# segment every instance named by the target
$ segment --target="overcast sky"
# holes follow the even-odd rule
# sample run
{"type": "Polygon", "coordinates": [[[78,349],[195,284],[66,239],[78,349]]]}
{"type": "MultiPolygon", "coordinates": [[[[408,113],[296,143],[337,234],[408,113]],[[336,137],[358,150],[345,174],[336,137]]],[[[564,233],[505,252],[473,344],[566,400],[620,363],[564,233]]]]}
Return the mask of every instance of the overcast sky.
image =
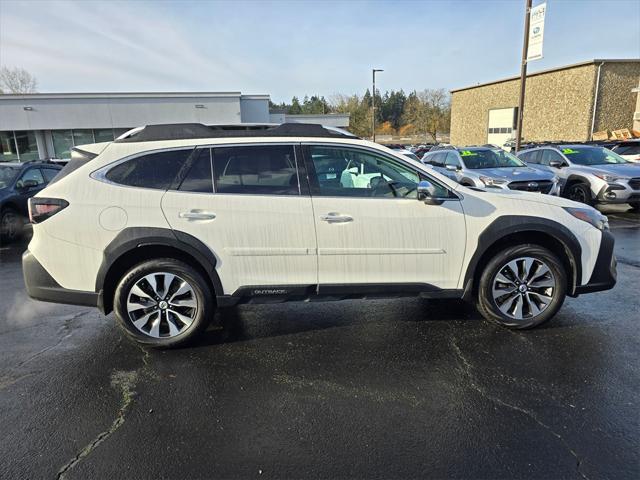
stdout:
{"type": "MultiPolygon", "coordinates": [[[[274,101],[288,100],[294,95],[314,94],[361,93],[370,85],[372,66],[386,70],[378,76],[379,89],[456,88],[518,74],[522,43],[524,0],[442,1],[194,1],[166,2],[136,1],[70,1],[0,0],[0,64],[25,68],[37,77],[40,92],[163,91],[235,91],[270,94],[274,101]]],[[[530,63],[532,71],[598,58],[640,58],[640,0],[548,0],[544,59],[530,63]]]]}

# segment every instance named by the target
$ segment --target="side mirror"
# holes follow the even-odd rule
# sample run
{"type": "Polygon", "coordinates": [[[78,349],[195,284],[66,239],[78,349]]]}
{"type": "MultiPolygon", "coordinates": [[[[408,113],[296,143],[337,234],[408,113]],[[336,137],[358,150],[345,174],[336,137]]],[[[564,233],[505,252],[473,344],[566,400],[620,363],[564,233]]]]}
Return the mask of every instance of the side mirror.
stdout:
{"type": "Polygon", "coordinates": [[[447,165],[445,166],[446,170],[451,171],[458,171],[459,167],[455,165],[447,165]]]}
{"type": "Polygon", "coordinates": [[[419,182],[417,189],[417,194],[418,200],[422,201],[428,205],[440,205],[444,202],[437,198],[437,191],[435,186],[428,181],[424,180],[419,182]]]}
{"type": "Polygon", "coordinates": [[[549,163],[550,167],[559,169],[565,166],[564,162],[557,160],[551,160],[549,163]]]}

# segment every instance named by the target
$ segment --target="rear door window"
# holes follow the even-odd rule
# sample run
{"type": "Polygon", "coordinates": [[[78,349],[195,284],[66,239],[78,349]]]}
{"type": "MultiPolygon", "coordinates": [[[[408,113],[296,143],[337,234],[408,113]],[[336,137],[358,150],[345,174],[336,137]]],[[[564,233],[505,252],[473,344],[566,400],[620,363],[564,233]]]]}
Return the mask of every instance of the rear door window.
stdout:
{"type": "Polygon", "coordinates": [[[549,166],[551,161],[557,161],[565,163],[563,157],[557,152],[553,150],[549,149],[543,149],[542,152],[541,160],[540,162],[542,165],[549,166]]]}
{"type": "Polygon", "coordinates": [[[174,150],[151,153],[136,157],[119,164],[109,170],[106,175],[106,179],[114,183],[129,186],[145,188],[162,189],[166,190],[171,185],[180,169],[194,149],[190,149],[174,150]]]}
{"type": "Polygon", "coordinates": [[[20,178],[16,183],[16,187],[23,188],[29,184],[31,188],[43,185],[45,182],[41,172],[38,168],[31,168],[26,171],[20,178]]]}
{"type": "Polygon", "coordinates": [[[448,165],[452,165],[457,167],[461,167],[460,161],[456,152],[452,151],[451,151],[447,153],[445,160],[445,166],[448,165]]]}
{"type": "Polygon", "coordinates": [[[216,193],[271,195],[299,195],[300,193],[295,153],[293,145],[256,145],[252,146],[219,147],[213,149],[214,188],[216,193]]]}

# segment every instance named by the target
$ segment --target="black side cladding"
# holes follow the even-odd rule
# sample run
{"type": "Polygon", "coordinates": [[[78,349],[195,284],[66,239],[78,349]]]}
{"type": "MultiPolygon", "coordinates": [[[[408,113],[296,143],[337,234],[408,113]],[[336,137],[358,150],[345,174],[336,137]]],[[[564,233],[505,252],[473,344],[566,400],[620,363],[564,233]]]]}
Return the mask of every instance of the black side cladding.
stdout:
{"type": "Polygon", "coordinates": [[[82,150],[78,148],[73,148],[71,151],[71,159],[62,169],[52,180],[49,184],[55,183],[92,160],[99,155],[94,153],[82,150]]]}

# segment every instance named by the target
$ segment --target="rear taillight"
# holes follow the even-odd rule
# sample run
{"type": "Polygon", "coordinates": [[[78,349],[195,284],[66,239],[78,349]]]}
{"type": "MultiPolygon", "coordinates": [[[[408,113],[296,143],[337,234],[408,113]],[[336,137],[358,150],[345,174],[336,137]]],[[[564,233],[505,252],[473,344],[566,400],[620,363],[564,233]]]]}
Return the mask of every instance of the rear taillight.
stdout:
{"type": "Polygon", "coordinates": [[[59,212],[69,205],[67,201],[62,199],[50,198],[33,197],[29,199],[29,218],[32,223],[40,223],[59,212]]]}

